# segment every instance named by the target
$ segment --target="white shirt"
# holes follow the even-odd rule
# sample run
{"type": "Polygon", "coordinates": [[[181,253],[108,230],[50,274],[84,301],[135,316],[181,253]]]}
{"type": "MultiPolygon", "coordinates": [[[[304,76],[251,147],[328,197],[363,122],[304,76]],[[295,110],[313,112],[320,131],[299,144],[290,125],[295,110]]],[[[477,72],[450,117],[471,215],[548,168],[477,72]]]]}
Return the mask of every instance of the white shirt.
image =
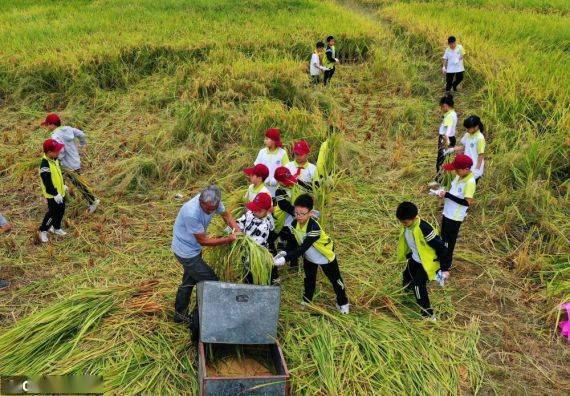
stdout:
{"type": "Polygon", "coordinates": [[[464,71],[463,57],[465,53],[461,45],[457,44],[454,50],[448,47],[444,52],[443,59],[447,61],[446,70],[447,73],[455,73],[464,71]]]}
{"type": "Polygon", "coordinates": [[[477,164],[479,155],[484,154],[485,148],[485,139],[483,135],[479,130],[473,134],[467,133],[461,138],[461,143],[464,147],[464,151],[465,155],[469,156],[473,161],[473,165],[471,169],[476,179],[483,175],[484,167],[484,159],[482,159],[480,168],[477,170],[477,164]]]}
{"type": "Polygon", "coordinates": [[[270,232],[274,230],[275,226],[274,225],[273,217],[269,215],[264,218],[259,218],[254,215],[252,211],[247,210],[246,213],[236,220],[237,223],[242,232],[252,238],[259,246],[267,247],[267,243],[270,232]]]}
{"type": "Polygon", "coordinates": [[[327,68],[322,66],[321,63],[319,55],[317,53],[313,53],[311,57],[310,66],[310,75],[313,76],[317,76],[321,74],[323,70],[324,71],[328,70],[327,68]]]}
{"type": "Polygon", "coordinates": [[[453,110],[449,110],[443,117],[442,123],[440,124],[439,131],[439,135],[444,135],[448,137],[454,137],[456,134],[456,128],[458,120],[457,113],[453,110]]]}
{"type": "MultiPolygon", "coordinates": [[[[312,183],[312,182],[315,177],[317,173],[317,169],[315,165],[311,163],[306,162],[301,169],[299,174],[298,179],[308,184],[312,183]]],[[[295,161],[292,161],[285,165],[289,170],[293,176],[297,176],[297,173],[299,168],[299,164],[295,161]]]]}
{"type": "Polygon", "coordinates": [[[77,141],[80,147],[86,146],[87,142],[84,132],[78,129],[68,126],[62,126],[55,129],[52,133],[51,138],[65,145],[59,156],[62,167],[73,170],[79,170],[81,166],[79,151],[77,141]]]}
{"type": "MultiPolygon", "coordinates": [[[[473,173],[470,173],[462,179],[458,176],[452,181],[449,193],[461,199],[469,198],[473,198],[476,188],[475,179],[473,173]]],[[[447,218],[456,221],[463,221],[466,216],[468,207],[457,203],[446,197],[444,201],[443,215],[447,218]]]]}
{"type": "Polygon", "coordinates": [[[411,249],[412,253],[412,259],[418,263],[421,263],[421,258],[420,258],[418,249],[413,236],[413,232],[411,227],[406,227],[404,233],[405,238],[409,248],[411,249]]]}
{"type": "Polygon", "coordinates": [[[274,197],[278,184],[274,177],[275,170],[279,167],[284,165],[289,162],[288,156],[286,151],[282,148],[277,147],[273,152],[270,152],[268,148],[264,148],[260,150],[254,164],[264,164],[269,170],[269,174],[268,178],[264,182],[271,196],[274,197]]]}

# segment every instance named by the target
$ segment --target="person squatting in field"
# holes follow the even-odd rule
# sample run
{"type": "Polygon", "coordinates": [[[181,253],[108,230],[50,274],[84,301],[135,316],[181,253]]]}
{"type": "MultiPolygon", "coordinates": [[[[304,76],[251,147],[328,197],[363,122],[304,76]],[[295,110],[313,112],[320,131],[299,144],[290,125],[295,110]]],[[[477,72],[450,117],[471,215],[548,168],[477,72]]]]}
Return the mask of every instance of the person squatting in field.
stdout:
{"type": "Polygon", "coordinates": [[[69,126],[62,126],[60,117],[56,114],[52,113],[47,115],[44,121],[41,125],[51,131],[51,138],[56,140],[64,145],[59,157],[65,178],[69,180],[81,193],[88,204],[87,212],[90,214],[96,210],[100,201],[94,194],[86,181],[81,174],[81,162],[79,148],[85,147],[87,143],[86,137],[84,132],[76,128],[69,126]]]}

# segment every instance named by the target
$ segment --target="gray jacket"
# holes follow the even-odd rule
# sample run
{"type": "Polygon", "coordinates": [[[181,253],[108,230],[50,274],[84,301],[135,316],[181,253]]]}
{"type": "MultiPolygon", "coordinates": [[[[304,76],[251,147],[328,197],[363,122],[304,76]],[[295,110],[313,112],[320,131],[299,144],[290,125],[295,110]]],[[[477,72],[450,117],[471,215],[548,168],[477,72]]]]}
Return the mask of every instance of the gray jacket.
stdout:
{"type": "Polygon", "coordinates": [[[87,143],[86,137],[83,131],[69,126],[62,126],[55,129],[52,133],[52,138],[65,145],[59,156],[59,159],[63,167],[71,170],[80,170],[81,164],[78,146],[81,147],[85,146],[87,143]]]}

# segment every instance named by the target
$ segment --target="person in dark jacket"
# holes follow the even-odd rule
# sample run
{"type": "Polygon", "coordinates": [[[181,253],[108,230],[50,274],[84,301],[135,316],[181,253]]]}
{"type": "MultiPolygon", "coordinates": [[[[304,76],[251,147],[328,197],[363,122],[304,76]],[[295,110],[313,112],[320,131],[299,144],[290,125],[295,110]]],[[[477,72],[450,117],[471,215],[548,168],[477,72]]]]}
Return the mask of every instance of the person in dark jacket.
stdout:
{"type": "Polygon", "coordinates": [[[326,40],[327,46],[325,53],[325,57],[323,59],[322,66],[329,70],[324,71],[324,80],[323,80],[325,87],[329,83],[335,71],[335,66],[339,63],[339,59],[336,57],[335,40],[333,36],[328,36],[326,40]]]}

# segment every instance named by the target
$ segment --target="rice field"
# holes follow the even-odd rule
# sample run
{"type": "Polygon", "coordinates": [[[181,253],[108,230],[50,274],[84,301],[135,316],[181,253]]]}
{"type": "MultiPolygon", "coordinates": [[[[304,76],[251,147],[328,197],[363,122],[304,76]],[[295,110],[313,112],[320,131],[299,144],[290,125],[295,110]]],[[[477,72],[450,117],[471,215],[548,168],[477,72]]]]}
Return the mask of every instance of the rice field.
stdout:
{"type": "MultiPolygon", "coordinates": [[[[195,351],[187,330],[171,321],[175,291],[183,273],[170,251],[173,222],[180,206],[211,180],[223,187],[225,205],[236,211],[247,184],[241,170],[251,164],[263,142],[263,132],[267,127],[280,126],[286,143],[303,137],[311,143],[313,163],[321,144],[335,131],[334,153],[330,148],[326,167],[334,170],[334,181],[317,197],[327,232],[333,237],[351,304],[351,316],[339,316],[334,309],[334,294],[321,273],[313,306],[301,309],[302,271],[281,270],[282,300],[278,335],[292,376],[293,394],[563,394],[570,384],[569,349],[555,334],[559,303],[570,300],[568,164],[570,34],[567,3],[555,0],[446,2],[368,0],[340,2],[308,0],[210,1],[36,1],[4,2],[0,10],[0,38],[5,56],[0,58],[0,182],[0,211],[14,224],[14,231],[0,238],[0,277],[10,279],[12,287],[0,291],[0,375],[89,373],[103,375],[107,394],[195,394],[198,389],[195,351]],[[447,287],[430,286],[430,298],[439,319],[436,323],[421,321],[413,297],[401,290],[401,264],[394,259],[399,228],[394,212],[401,200],[416,201],[424,218],[436,225],[441,209],[424,187],[433,177],[442,80],[439,61],[449,34],[455,34],[468,52],[466,79],[456,105],[460,120],[473,113],[481,116],[489,132],[486,173],[456,248],[457,267],[447,287]],[[46,112],[59,112],[64,122],[85,130],[89,143],[83,153],[84,173],[102,199],[101,210],[87,217],[81,198],[71,199],[64,222],[69,235],[40,247],[34,235],[44,213],[36,167],[46,132],[38,127],[46,112]],[[305,69],[315,41],[335,34],[341,63],[329,89],[311,87],[305,69]]],[[[242,258],[249,242],[245,239],[231,251],[206,251],[219,270],[234,278],[228,257],[242,258]]]]}

